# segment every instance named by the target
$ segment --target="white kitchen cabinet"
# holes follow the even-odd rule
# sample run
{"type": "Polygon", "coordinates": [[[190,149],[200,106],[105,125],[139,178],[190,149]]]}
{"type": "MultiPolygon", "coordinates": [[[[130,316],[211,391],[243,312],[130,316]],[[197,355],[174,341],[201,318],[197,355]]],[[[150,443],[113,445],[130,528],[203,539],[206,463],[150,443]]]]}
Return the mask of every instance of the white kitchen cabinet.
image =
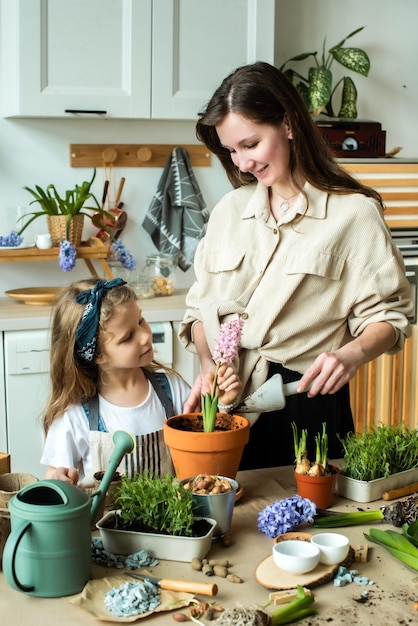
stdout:
{"type": "Polygon", "coordinates": [[[49,330],[39,330],[13,331],[4,333],[4,370],[6,415],[7,447],[5,451],[9,453],[11,458],[11,471],[15,473],[29,473],[39,478],[44,478],[46,467],[40,464],[43,447],[42,415],[47,403],[49,394],[49,357],[50,353],[49,338],[49,330]]]}
{"type": "Polygon", "coordinates": [[[6,415],[5,397],[4,374],[4,368],[3,345],[2,335],[0,332],[0,452],[7,452],[7,438],[6,415]]]}
{"type": "Polygon", "coordinates": [[[1,108],[3,117],[42,117],[97,116],[113,118],[196,119],[197,115],[225,75],[240,65],[258,60],[274,62],[274,0],[147,0],[19,0],[1,0],[2,102],[1,108]]]}
{"type": "Polygon", "coordinates": [[[102,111],[103,116],[121,118],[150,117],[151,59],[151,0],[40,0],[1,0],[1,39],[2,61],[1,71],[3,116],[41,117],[66,117],[75,115],[68,110],[85,111],[77,115],[95,116],[95,111],[102,111]]]}
{"type": "Polygon", "coordinates": [[[154,0],[153,5],[152,98],[152,117],[163,119],[195,119],[225,76],[241,65],[260,60],[274,63],[274,24],[275,4],[273,0],[154,0]]]}

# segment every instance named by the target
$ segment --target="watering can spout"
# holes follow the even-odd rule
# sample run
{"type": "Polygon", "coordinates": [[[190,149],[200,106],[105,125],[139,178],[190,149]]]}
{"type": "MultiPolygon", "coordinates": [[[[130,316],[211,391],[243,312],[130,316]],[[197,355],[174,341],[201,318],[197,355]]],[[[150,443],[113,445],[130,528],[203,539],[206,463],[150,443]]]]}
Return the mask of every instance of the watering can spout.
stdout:
{"type": "Polygon", "coordinates": [[[94,497],[91,509],[91,520],[93,524],[108,489],[113,478],[114,473],[125,455],[134,451],[135,447],[135,438],[129,433],[125,431],[119,430],[114,432],[112,439],[114,444],[114,448],[110,458],[108,466],[102,479],[99,490],[94,493],[93,496],[94,497]]]}
{"type": "Polygon", "coordinates": [[[255,391],[244,399],[241,404],[236,407],[236,411],[240,413],[248,413],[255,412],[259,413],[282,409],[286,405],[286,396],[297,394],[297,390],[300,380],[284,384],[281,374],[275,374],[255,391]]]}

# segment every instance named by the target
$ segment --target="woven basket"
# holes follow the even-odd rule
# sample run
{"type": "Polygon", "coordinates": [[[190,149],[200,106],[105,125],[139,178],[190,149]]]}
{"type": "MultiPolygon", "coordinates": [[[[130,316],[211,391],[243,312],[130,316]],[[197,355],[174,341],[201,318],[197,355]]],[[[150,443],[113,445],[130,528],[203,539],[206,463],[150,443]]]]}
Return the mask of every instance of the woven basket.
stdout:
{"type": "MultiPolygon", "coordinates": [[[[48,230],[51,236],[52,242],[52,246],[58,246],[59,243],[67,239],[66,234],[66,223],[67,215],[47,215],[46,217],[48,230]]],[[[72,217],[69,229],[69,236],[68,240],[77,247],[81,242],[84,223],[84,215],[76,215],[72,217]]]]}
{"type": "Polygon", "coordinates": [[[9,510],[6,508],[0,508],[0,571],[2,568],[2,558],[6,541],[11,531],[11,527],[10,514],[9,510]]]}
{"type": "Polygon", "coordinates": [[[33,483],[38,482],[38,478],[30,474],[22,473],[8,473],[0,476],[0,508],[8,508],[9,500],[19,491],[26,486],[33,483]]]}

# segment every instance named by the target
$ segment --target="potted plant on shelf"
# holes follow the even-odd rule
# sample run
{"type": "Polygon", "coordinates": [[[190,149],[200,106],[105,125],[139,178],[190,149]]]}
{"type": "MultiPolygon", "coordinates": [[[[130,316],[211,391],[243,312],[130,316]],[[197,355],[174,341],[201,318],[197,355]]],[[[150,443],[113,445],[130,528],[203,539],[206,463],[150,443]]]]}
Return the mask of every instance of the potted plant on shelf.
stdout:
{"type": "Polygon", "coordinates": [[[328,459],[328,437],[326,431],[326,424],[323,423],[322,433],[318,433],[315,438],[316,444],[316,454],[315,461],[311,462],[308,458],[306,445],[308,433],[304,428],[299,436],[296,424],[293,421],[292,425],[296,463],[294,470],[294,474],[297,486],[297,493],[303,498],[307,498],[314,503],[318,508],[323,509],[328,508],[332,503],[335,486],[340,469],[336,466],[329,464],[328,459]]]}
{"type": "Polygon", "coordinates": [[[357,89],[351,77],[345,76],[338,81],[333,88],[332,84],[333,76],[330,68],[334,60],[350,70],[367,77],[370,69],[370,60],[365,51],[359,48],[343,47],[346,41],[364,29],[364,27],[360,27],[348,35],[341,41],[330,48],[326,54],[324,41],[321,62],[317,58],[317,51],[300,54],[289,59],[282,64],[280,68],[293,83],[296,79],[296,87],[312,113],[318,115],[323,112],[332,117],[336,117],[332,104],[332,100],[338,86],[343,82],[340,108],[337,117],[346,118],[357,118],[356,104],[357,100],[357,89]],[[310,67],[307,78],[290,68],[284,69],[289,63],[302,61],[312,56],[315,62],[315,66],[310,67]]]}
{"type": "Polygon", "coordinates": [[[344,450],[344,462],[338,480],[338,487],[340,495],[359,502],[369,502],[381,499],[384,492],[418,481],[418,430],[410,429],[402,424],[396,425],[381,425],[373,426],[360,433],[351,433],[345,439],[341,440],[344,450]]]}
{"type": "MultiPolygon", "coordinates": [[[[24,187],[34,198],[30,204],[38,204],[40,209],[24,215],[19,219],[28,218],[21,228],[18,233],[12,233],[9,237],[13,237],[14,245],[21,245],[21,235],[30,224],[39,217],[45,216],[53,247],[60,245],[59,262],[60,268],[64,271],[71,271],[75,265],[77,253],[76,249],[81,242],[84,220],[86,216],[94,222],[99,218],[115,222],[115,216],[102,207],[91,190],[96,174],[96,168],[90,181],[85,181],[80,185],[76,184],[73,189],[67,190],[61,195],[54,184],[49,184],[45,190],[36,184],[35,189],[24,187]],[[91,201],[94,206],[87,206],[86,203],[91,201]]],[[[135,261],[120,240],[115,240],[109,229],[102,227],[113,240],[111,248],[117,259],[126,269],[135,269],[135,261]]]]}
{"type": "MultiPolygon", "coordinates": [[[[200,413],[192,413],[179,415],[168,418],[164,424],[164,439],[170,451],[177,478],[183,480],[200,474],[219,475],[235,479],[244,447],[249,440],[250,424],[246,418],[219,410],[219,398],[217,392],[217,375],[221,365],[232,363],[239,349],[243,325],[243,321],[238,317],[230,322],[221,324],[218,338],[213,351],[213,358],[216,364],[215,373],[210,391],[202,396],[202,409],[200,413]]],[[[233,409],[233,405],[227,409],[233,409]]]]}
{"type": "Polygon", "coordinates": [[[209,550],[216,523],[213,519],[194,516],[193,507],[192,492],[185,489],[183,484],[168,474],[160,477],[147,473],[141,473],[133,479],[123,476],[119,486],[115,490],[115,510],[108,512],[97,524],[105,550],[117,554],[131,554],[143,549],[149,552],[157,558],[170,560],[189,561],[193,558],[204,558],[209,550]]]}

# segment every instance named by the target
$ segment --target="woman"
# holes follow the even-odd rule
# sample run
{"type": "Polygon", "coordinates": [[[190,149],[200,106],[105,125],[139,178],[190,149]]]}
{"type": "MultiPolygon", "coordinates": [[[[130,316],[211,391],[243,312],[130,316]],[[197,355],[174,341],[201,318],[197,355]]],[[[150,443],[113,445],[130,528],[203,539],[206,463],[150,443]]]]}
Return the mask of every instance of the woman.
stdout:
{"type": "Polygon", "coordinates": [[[291,422],[308,429],[312,440],[327,422],[330,458],[340,457],[343,453],[339,439],[354,429],[349,400],[348,383],[360,366],[385,352],[392,354],[400,350],[411,329],[406,316],[411,312],[410,290],[400,253],[395,247],[383,218],[383,205],[379,194],[348,175],[335,160],[295,88],[281,72],[267,63],[259,62],[238,69],[224,80],[213,96],[197,124],[197,136],[220,160],[234,189],[223,197],[211,214],[206,235],[200,244],[195,257],[196,281],[187,295],[187,311],[179,331],[179,338],[187,348],[198,353],[202,372],[194,384],[186,409],[197,409],[200,392],[206,389],[206,375],[215,368],[210,353],[220,324],[238,313],[245,319],[239,362],[239,372],[245,395],[255,390],[268,378],[278,371],[286,382],[300,379],[297,396],[288,397],[285,409],[252,417],[251,435],[241,463],[241,469],[290,464],[294,461],[291,422]]]}

